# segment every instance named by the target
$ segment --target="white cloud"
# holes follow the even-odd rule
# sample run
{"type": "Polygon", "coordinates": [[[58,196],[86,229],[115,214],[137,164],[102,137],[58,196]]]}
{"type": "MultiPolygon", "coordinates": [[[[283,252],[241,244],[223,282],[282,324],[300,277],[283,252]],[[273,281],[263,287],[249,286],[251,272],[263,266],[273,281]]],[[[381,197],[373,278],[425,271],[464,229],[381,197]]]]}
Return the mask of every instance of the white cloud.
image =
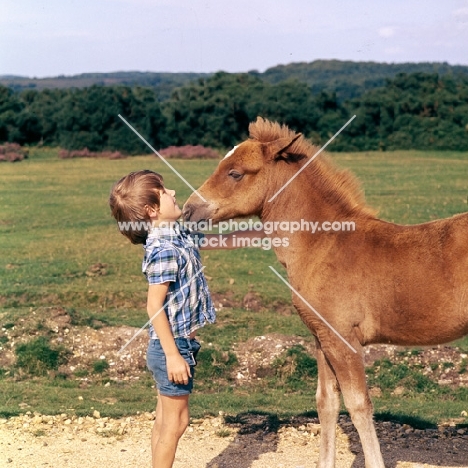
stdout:
{"type": "Polygon", "coordinates": [[[468,5],[467,7],[463,7],[456,10],[452,12],[453,15],[457,17],[468,17],[468,5]]]}
{"type": "Polygon", "coordinates": [[[395,35],[395,28],[391,27],[383,27],[378,30],[378,33],[380,37],[389,38],[395,35]]]}

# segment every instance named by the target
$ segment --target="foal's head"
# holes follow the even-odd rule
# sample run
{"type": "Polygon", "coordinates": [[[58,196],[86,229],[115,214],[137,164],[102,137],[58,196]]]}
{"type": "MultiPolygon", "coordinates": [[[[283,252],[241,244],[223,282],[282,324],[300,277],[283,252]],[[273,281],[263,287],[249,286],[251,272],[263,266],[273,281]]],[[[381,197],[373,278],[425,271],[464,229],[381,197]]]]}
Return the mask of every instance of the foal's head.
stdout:
{"type": "Polygon", "coordinates": [[[234,147],[220,162],[215,171],[197,192],[207,201],[202,200],[196,193],[192,194],[184,206],[183,212],[185,219],[195,221],[210,219],[216,222],[237,217],[253,215],[260,215],[263,206],[267,199],[281,186],[278,177],[277,165],[295,162],[307,156],[290,151],[297,141],[302,135],[259,118],[250,128],[251,138],[234,147]],[[256,132],[260,127],[270,132],[266,138],[256,138],[256,132]]]}

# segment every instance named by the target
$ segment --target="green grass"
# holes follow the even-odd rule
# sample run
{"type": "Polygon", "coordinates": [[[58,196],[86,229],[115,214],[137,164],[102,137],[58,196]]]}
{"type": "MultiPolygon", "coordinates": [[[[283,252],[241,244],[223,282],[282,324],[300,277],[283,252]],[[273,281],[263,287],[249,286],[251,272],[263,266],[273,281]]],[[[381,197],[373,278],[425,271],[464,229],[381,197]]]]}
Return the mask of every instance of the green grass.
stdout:
{"type": "MultiPolygon", "coordinates": [[[[2,164],[0,178],[0,297],[5,307],[36,306],[59,302],[68,307],[118,315],[121,310],[141,309],[146,298],[140,270],[141,248],[130,244],[118,231],[109,213],[107,199],[112,183],[128,172],[146,167],[164,173],[167,186],[176,188],[180,205],[189,197],[190,190],[156,158],[147,156],[114,161],[85,159],[65,160],[38,157],[44,153],[34,149],[30,159],[18,164],[2,164]],[[85,272],[97,262],[108,264],[108,275],[101,277],[88,277],[85,272]]],[[[333,157],[339,165],[352,169],[360,178],[370,205],[379,209],[382,218],[396,222],[413,223],[449,216],[467,210],[467,153],[427,153],[415,152],[338,154],[333,157]]],[[[258,291],[269,301],[290,301],[290,292],[273,278],[267,265],[279,266],[272,252],[259,249],[210,252],[202,254],[212,291],[223,293],[231,291],[238,300],[250,290],[258,291]]],[[[195,186],[199,186],[214,169],[217,161],[173,161],[173,165],[195,186]]],[[[49,155],[52,150],[44,149],[45,154],[49,155]]]]}
{"type": "MultiPolygon", "coordinates": [[[[443,422],[447,422],[451,419],[456,419],[460,420],[460,415],[462,411],[466,411],[467,402],[466,395],[462,398],[458,399],[446,399],[448,400],[428,398],[424,395],[411,397],[383,398],[373,399],[375,418],[378,420],[389,420],[412,425],[413,427],[423,429],[435,426],[443,422]]],[[[466,426],[468,422],[467,418],[461,425],[466,426]]]]}
{"type": "MultiPolygon", "coordinates": [[[[130,244],[119,232],[109,212],[107,201],[111,184],[130,171],[148,168],[163,173],[167,186],[175,188],[180,205],[189,197],[191,191],[154,156],[141,156],[120,160],[59,160],[57,149],[31,148],[29,160],[14,164],[3,163],[0,167],[0,324],[7,328],[39,307],[63,306],[71,316],[73,324],[94,326],[121,325],[141,326],[145,321],[146,284],[140,270],[142,248],[130,244]],[[106,263],[107,275],[90,277],[86,272],[97,263],[106,263]]],[[[192,400],[192,415],[215,413],[219,410],[234,414],[244,411],[260,410],[284,415],[315,411],[313,365],[299,351],[277,362],[273,374],[266,377],[253,389],[235,388],[225,375],[234,365],[231,346],[255,336],[275,332],[313,339],[297,316],[276,314],[276,310],[290,304],[290,291],[269,271],[268,264],[284,272],[272,252],[259,249],[242,249],[233,251],[209,251],[202,254],[211,291],[219,298],[221,294],[238,304],[248,291],[259,293],[264,309],[260,312],[250,312],[237,308],[219,310],[217,325],[204,328],[201,338],[213,348],[204,347],[204,364],[200,363],[198,389],[192,400]],[[308,369],[300,369],[305,361],[308,369]]],[[[468,179],[468,153],[404,151],[400,152],[341,153],[332,156],[337,164],[354,172],[360,178],[369,205],[378,209],[383,219],[406,224],[418,223],[467,211],[468,179]]],[[[46,413],[59,413],[70,408],[81,414],[89,414],[92,407],[107,415],[122,415],[153,409],[154,392],[149,376],[139,383],[104,387],[106,380],[105,364],[96,364],[97,368],[88,370],[102,379],[83,390],[75,381],[42,377],[13,381],[0,368],[0,414],[9,415],[32,409],[46,413]],[[30,404],[29,408],[21,409],[20,403],[30,404]]],[[[417,381],[422,391],[394,398],[389,392],[375,402],[377,413],[416,418],[434,423],[448,417],[458,416],[467,407],[467,395],[456,391],[442,394],[437,385],[435,393],[441,400],[434,404],[434,392],[426,391],[427,382],[417,381]]],[[[170,162],[197,188],[217,166],[217,161],[175,161],[170,162]]],[[[468,352],[468,337],[455,343],[464,352],[468,352]]],[[[398,369],[403,379],[415,379],[413,372],[398,369]]],[[[389,388],[398,382],[385,383],[389,388]]]]}
{"type": "Polygon", "coordinates": [[[468,210],[467,200],[468,192],[468,152],[438,152],[400,151],[398,152],[369,152],[345,154],[334,154],[334,159],[340,166],[350,168],[358,177],[362,183],[368,203],[373,207],[378,209],[380,217],[386,220],[403,224],[414,224],[451,216],[468,210]]]}
{"type": "MultiPolygon", "coordinates": [[[[29,159],[19,165],[3,164],[0,179],[0,201],[2,208],[0,223],[0,253],[2,260],[0,267],[0,299],[6,307],[31,307],[59,302],[67,307],[97,311],[106,310],[112,317],[114,309],[144,308],[145,290],[140,269],[142,248],[133,246],[118,232],[115,222],[111,219],[107,201],[111,185],[123,175],[133,170],[148,168],[164,172],[166,184],[176,189],[181,204],[189,195],[189,190],[155,158],[136,157],[120,161],[88,160],[29,159]],[[108,264],[108,274],[104,277],[91,277],[86,275],[87,269],[99,262],[108,264]]],[[[226,253],[214,252],[204,256],[207,276],[213,277],[212,289],[221,292],[233,289],[238,300],[251,288],[261,290],[274,299],[289,300],[289,293],[274,282],[265,281],[258,289],[258,279],[269,275],[268,264],[277,263],[272,252],[244,250],[226,253]],[[230,286],[231,277],[236,279],[235,289],[230,286]]],[[[215,162],[188,162],[174,161],[174,166],[188,177],[193,185],[198,186],[215,167],[215,162]]]]}
{"type": "MultiPolygon", "coordinates": [[[[148,382],[139,384],[113,385],[106,387],[102,385],[94,385],[85,389],[64,385],[68,382],[52,383],[46,379],[20,382],[0,381],[0,417],[9,417],[23,414],[27,411],[37,411],[43,414],[75,414],[80,416],[91,415],[96,408],[102,416],[119,417],[135,414],[139,411],[153,411],[156,403],[155,390],[149,386],[152,382],[148,378],[148,382]]],[[[234,415],[242,412],[260,410],[287,416],[315,410],[314,394],[286,394],[281,390],[272,389],[267,393],[231,389],[223,389],[219,392],[203,393],[197,389],[191,397],[191,416],[196,418],[208,415],[217,415],[219,411],[234,415]]]]}

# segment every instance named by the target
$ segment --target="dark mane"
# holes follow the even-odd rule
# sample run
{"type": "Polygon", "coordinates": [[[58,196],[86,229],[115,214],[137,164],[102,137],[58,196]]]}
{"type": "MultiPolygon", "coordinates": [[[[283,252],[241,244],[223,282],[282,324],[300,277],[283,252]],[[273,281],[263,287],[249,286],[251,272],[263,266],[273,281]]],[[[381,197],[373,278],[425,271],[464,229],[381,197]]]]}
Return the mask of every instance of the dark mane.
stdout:
{"type": "MultiPolygon", "coordinates": [[[[350,171],[337,168],[331,160],[322,153],[308,167],[309,174],[314,181],[314,185],[324,194],[327,194],[327,198],[333,197],[335,202],[343,207],[343,211],[347,214],[358,211],[375,217],[375,210],[367,206],[365,200],[362,189],[358,180],[350,171]]],[[[251,138],[262,143],[267,143],[282,138],[294,138],[297,133],[284,125],[261,118],[257,116],[257,120],[249,125],[249,133],[251,138]]],[[[319,149],[302,136],[295,141],[286,151],[290,154],[311,158],[319,149]]]]}

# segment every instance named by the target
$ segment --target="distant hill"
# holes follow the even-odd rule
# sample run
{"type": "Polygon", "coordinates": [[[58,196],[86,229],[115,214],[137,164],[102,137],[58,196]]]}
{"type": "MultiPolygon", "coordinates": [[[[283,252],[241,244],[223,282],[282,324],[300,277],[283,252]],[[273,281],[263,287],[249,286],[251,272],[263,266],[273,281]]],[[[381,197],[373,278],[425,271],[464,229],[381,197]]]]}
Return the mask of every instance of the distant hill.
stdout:
{"type": "Polygon", "coordinates": [[[20,91],[26,89],[34,89],[38,90],[64,88],[83,88],[95,85],[113,86],[114,85],[138,86],[154,88],[157,92],[159,99],[163,100],[169,98],[173,89],[182,86],[199,78],[206,78],[212,75],[207,73],[171,73],[137,72],[132,71],[130,72],[98,73],[87,73],[70,76],[61,75],[56,77],[42,78],[30,78],[18,76],[6,75],[0,76],[0,84],[11,88],[16,91],[20,91]]]}
{"type": "MultiPolygon", "coordinates": [[[[313,94],[317,94],[322,91],[335,92],[339,101],[343,101],[360,96],[367,91],[385,85],[387,79],[393,79],[398,73],[437,73],[441,75],[463,75],[468,76],[468,66],[426,62],[416,63],[399,63],[357,62],[333,60],[317,60],[313,62],[292,63],[287,65],[279,65],[268,69],[263,73],[252,71],[248,73],[254,75],[272,84],[276,84],[283,81],[294,80],[307,83],[310,87],[313,94]]],[[[208,73],[172,73],[134,72],[96,73],[88,73],[70,76],[62,76],[46,78],[29,78],[18,76],[0,76],[0,84],[18,91],[25,89],[66,88],[82,88],[94,85],[102,85],[106,86],[119,85],[151,87],[155,90],[160,101],[169,98],[173,90],[195,80],[208,78],[214,74],[208,73]]]]}
{"type": "Polygon", "coordinates": [[[440,63],[423,62],[419,63],[393,63],[359,62],[332,60],[318,60],[310,63],[304,62],[276,66],[268,69],[263,73],[257,74],[263,79],[273,84],[292,79],[307,83],[311,87],[311,91],[315,94],[321,91],[336,92],[338,99],[341,101],[360,96],[367,91],[385,85],[387,79],[391,79],[400,73],[437,73],[441,75],[463,75],[468,76],[468,66],[450,65],[446,62],[440,63]]]}

